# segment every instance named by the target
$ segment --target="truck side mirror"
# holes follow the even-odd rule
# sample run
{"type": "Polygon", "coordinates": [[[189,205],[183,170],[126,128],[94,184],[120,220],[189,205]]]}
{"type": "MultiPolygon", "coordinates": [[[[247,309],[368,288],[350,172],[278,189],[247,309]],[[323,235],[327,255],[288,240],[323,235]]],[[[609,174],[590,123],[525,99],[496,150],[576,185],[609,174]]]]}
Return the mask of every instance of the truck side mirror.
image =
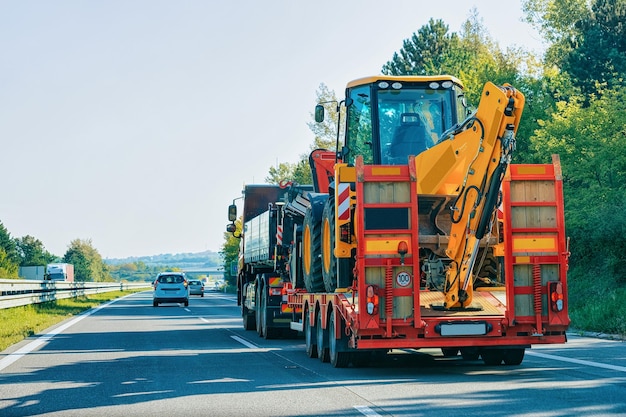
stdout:
{"type": "Polygon", "coordinates": [[[233,223],[226,225],[226,231],[230,233],[234,233],[236,230],[236,225],[233,223]]]}
{"type": "Polygon", "coordinates": [[[228,206],[228,220],[232,222],[233,222],[236,220],[237,216],[237,206],[233,204],[228,206]]]}
{"type": "Polygon", "coordinates": [[[324,110],[325,112],[323,105],[319,104],[315,106],[315,113],[314,118],[315,116],[315,121],[319,123],[324,121],[324,110]]]}

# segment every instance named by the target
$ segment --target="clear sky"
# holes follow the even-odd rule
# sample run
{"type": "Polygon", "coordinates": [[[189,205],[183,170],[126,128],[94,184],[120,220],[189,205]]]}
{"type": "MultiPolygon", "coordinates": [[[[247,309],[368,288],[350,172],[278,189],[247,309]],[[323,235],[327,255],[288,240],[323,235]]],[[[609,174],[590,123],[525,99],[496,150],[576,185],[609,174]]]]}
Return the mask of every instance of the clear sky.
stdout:
{"type": "Polygon", "coordinates": [[[458,31],[474,6],[491,36],[503,46],[518,46],[537,51],[542,47],[539,35],[522,20],[521,1],[461,0],[418,1],[328,0],[307,1],[269,0],[109,0],[103,1],[71,0],[0,0],[0,163],[1,175],[0,219],[13,238],[30,235],[42,241],[47,250],[62,257],[73,239],[89,239],[104,259],[221,249],[227,218],[227,206],[240,195],[243,184],[263,183],[270,167],[280,162],[296,162],[301,154],[307,153],[314,138],[308,127],[320,82],[341,95],[349,80],[380,73],[382,66],[402,47],[402,43],[432,18],[445,20],[451,31],[458,31]]]}

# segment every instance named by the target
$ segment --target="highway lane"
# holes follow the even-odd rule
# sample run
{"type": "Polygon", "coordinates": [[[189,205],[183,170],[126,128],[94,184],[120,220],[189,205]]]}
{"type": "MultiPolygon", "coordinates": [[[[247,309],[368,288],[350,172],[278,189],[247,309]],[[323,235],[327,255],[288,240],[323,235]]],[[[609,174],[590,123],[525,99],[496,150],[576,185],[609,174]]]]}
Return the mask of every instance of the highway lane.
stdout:
{"type": "Polygon", "coordinates": [[[242,328],[234,296],[208,292],[205,298],[193,297],[188,308],[177,305],[151,306],[151,292],[144,292],[124,298],[78,319],[72,319],[48,331],[43,339],[30,339],[10,348],[0,356],[0,416],[52,415],[57,416],[196,416],[379,416],[459,415],[470,416],[569,416],[582,415],[615,416],[626,414],[626,343],[573,336],[566,345],[534,347],[519,367],[485,367],[481,361],[470,362],[442,357],[437,350],[396,351],[365,368],[334,369],[328,364],[305,357],[303,339],[265,340],[242,328]]]}

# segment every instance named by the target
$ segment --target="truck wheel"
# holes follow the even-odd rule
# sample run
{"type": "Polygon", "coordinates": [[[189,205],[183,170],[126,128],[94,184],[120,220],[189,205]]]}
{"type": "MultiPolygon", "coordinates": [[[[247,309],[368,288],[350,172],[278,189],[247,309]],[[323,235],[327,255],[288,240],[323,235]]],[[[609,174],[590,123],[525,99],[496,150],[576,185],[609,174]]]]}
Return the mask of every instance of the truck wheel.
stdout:
{"type": "Polygon", "coordinates": [[[259,308],[260,310],[262,329],[262,336],[266,339],[273,339],[277,337],[278,329],[268,326],[267,307],[267,301],[265,287],[260,296],[261,300],[261,304],[259,308]]]}
{"type": "Polygon", "coordinates": [[[249,311],[243,304],[242,307],[242,316],[243,326],[244,330],[255,330],[256,328],[255,317],[252,313],[251,315],[249,311]]]}
{"type": "Polygon", "coordinates": [[[328,341],[328,330],[323,329],[322,322],[322,316],[320,311],[317,316],[316,324],[317,342],[317,355],[321,362],[329,362],[330,358],[329,354],[328,341]]]}
{"type": "Polygon", "coordinates": [[[317,358],[317,346],[315,342],[315,328],[311,325],[309,317],[309,312],[305,310],[304,317],[304,327],[303,327],[305,339],[306,351],[308,357],[313,358],[317,358]]]}
{"type": "Polygon", "coordinates": [[[504,355],[504,350],[500,349],[486,349],[481,351],[481,355],[485,365],[492,366],[498,366],[502,363],[504,355]]]}
{"type": "Polygon", "coordinates": [[[335,239],[335,210],[334,199],[330,198],[326,202],[322,215],[321,240],[322,275],[326,292],[334,292],[337,286],[337,266],[336,259],[334,255],[335,239]]]}
{"type": "Polygon", "coordinates": [[[510,348],[505,350],[503,356],[503,360],[506,365],[519,365],[523,362],[525,352],[525,348],[510,348]]]}
{"type": "Polygon", "coordinates": [[[302,258],[303,256],[303,274],[305,287],[307,291],[312,293],[324,291],[324,284],[322,274],[321,247],[321,224],[317,221],[314,218],[312,209],[308,208],[304,220],[302,258]]]}
{"type": "Polygon", "coordinates": [[[340,339],[336,339],[333,335],[337,318],[337,314],[334,308],[331,314],[328,325],[329,341],[329,351],[330,361],[333,367],[338,368],[345,368],[349,363],[352,355],[347,350],[347,337],[345,334],[345,325],[341,319],[339,319],[340,323],[340,339]]]}

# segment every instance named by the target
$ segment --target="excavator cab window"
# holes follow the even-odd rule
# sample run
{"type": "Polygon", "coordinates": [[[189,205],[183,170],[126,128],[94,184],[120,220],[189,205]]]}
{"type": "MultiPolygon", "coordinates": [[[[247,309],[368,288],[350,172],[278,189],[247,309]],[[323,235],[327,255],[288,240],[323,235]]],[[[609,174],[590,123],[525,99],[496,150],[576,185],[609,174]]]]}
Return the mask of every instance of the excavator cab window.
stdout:
{"type": "Polygon", "coordinates": [[[346,162],[353,163],[357,155],[363,155],[364,164],[407,164],[409,155],[416,155],[437,144],[441,139],[442,133],[456,124],[458,120],[463,120],[465,115],[459,119],[459,114],[467,111],[461,104],[462,89],[451,81],[446,80],[430,82],[389,82],[383,80],[354,87],[347,90],[347,99],[351,99],[351,105],[347,107],[346,141],[347,155],[346,162]]]}
{"type": "Polygon", "coordinates": [[[347,150],[346,161],[353,164],[357,155],[362,155],[365,164],[374,164],[374,152],[372,132],[372,126],[373,122],[370,95],[371,97],[370,85],[365,85],[354,88],[348,92],[350,100],[346,100],[351,104],[347,107],[347,121],[346,140],[347,150]]]}

